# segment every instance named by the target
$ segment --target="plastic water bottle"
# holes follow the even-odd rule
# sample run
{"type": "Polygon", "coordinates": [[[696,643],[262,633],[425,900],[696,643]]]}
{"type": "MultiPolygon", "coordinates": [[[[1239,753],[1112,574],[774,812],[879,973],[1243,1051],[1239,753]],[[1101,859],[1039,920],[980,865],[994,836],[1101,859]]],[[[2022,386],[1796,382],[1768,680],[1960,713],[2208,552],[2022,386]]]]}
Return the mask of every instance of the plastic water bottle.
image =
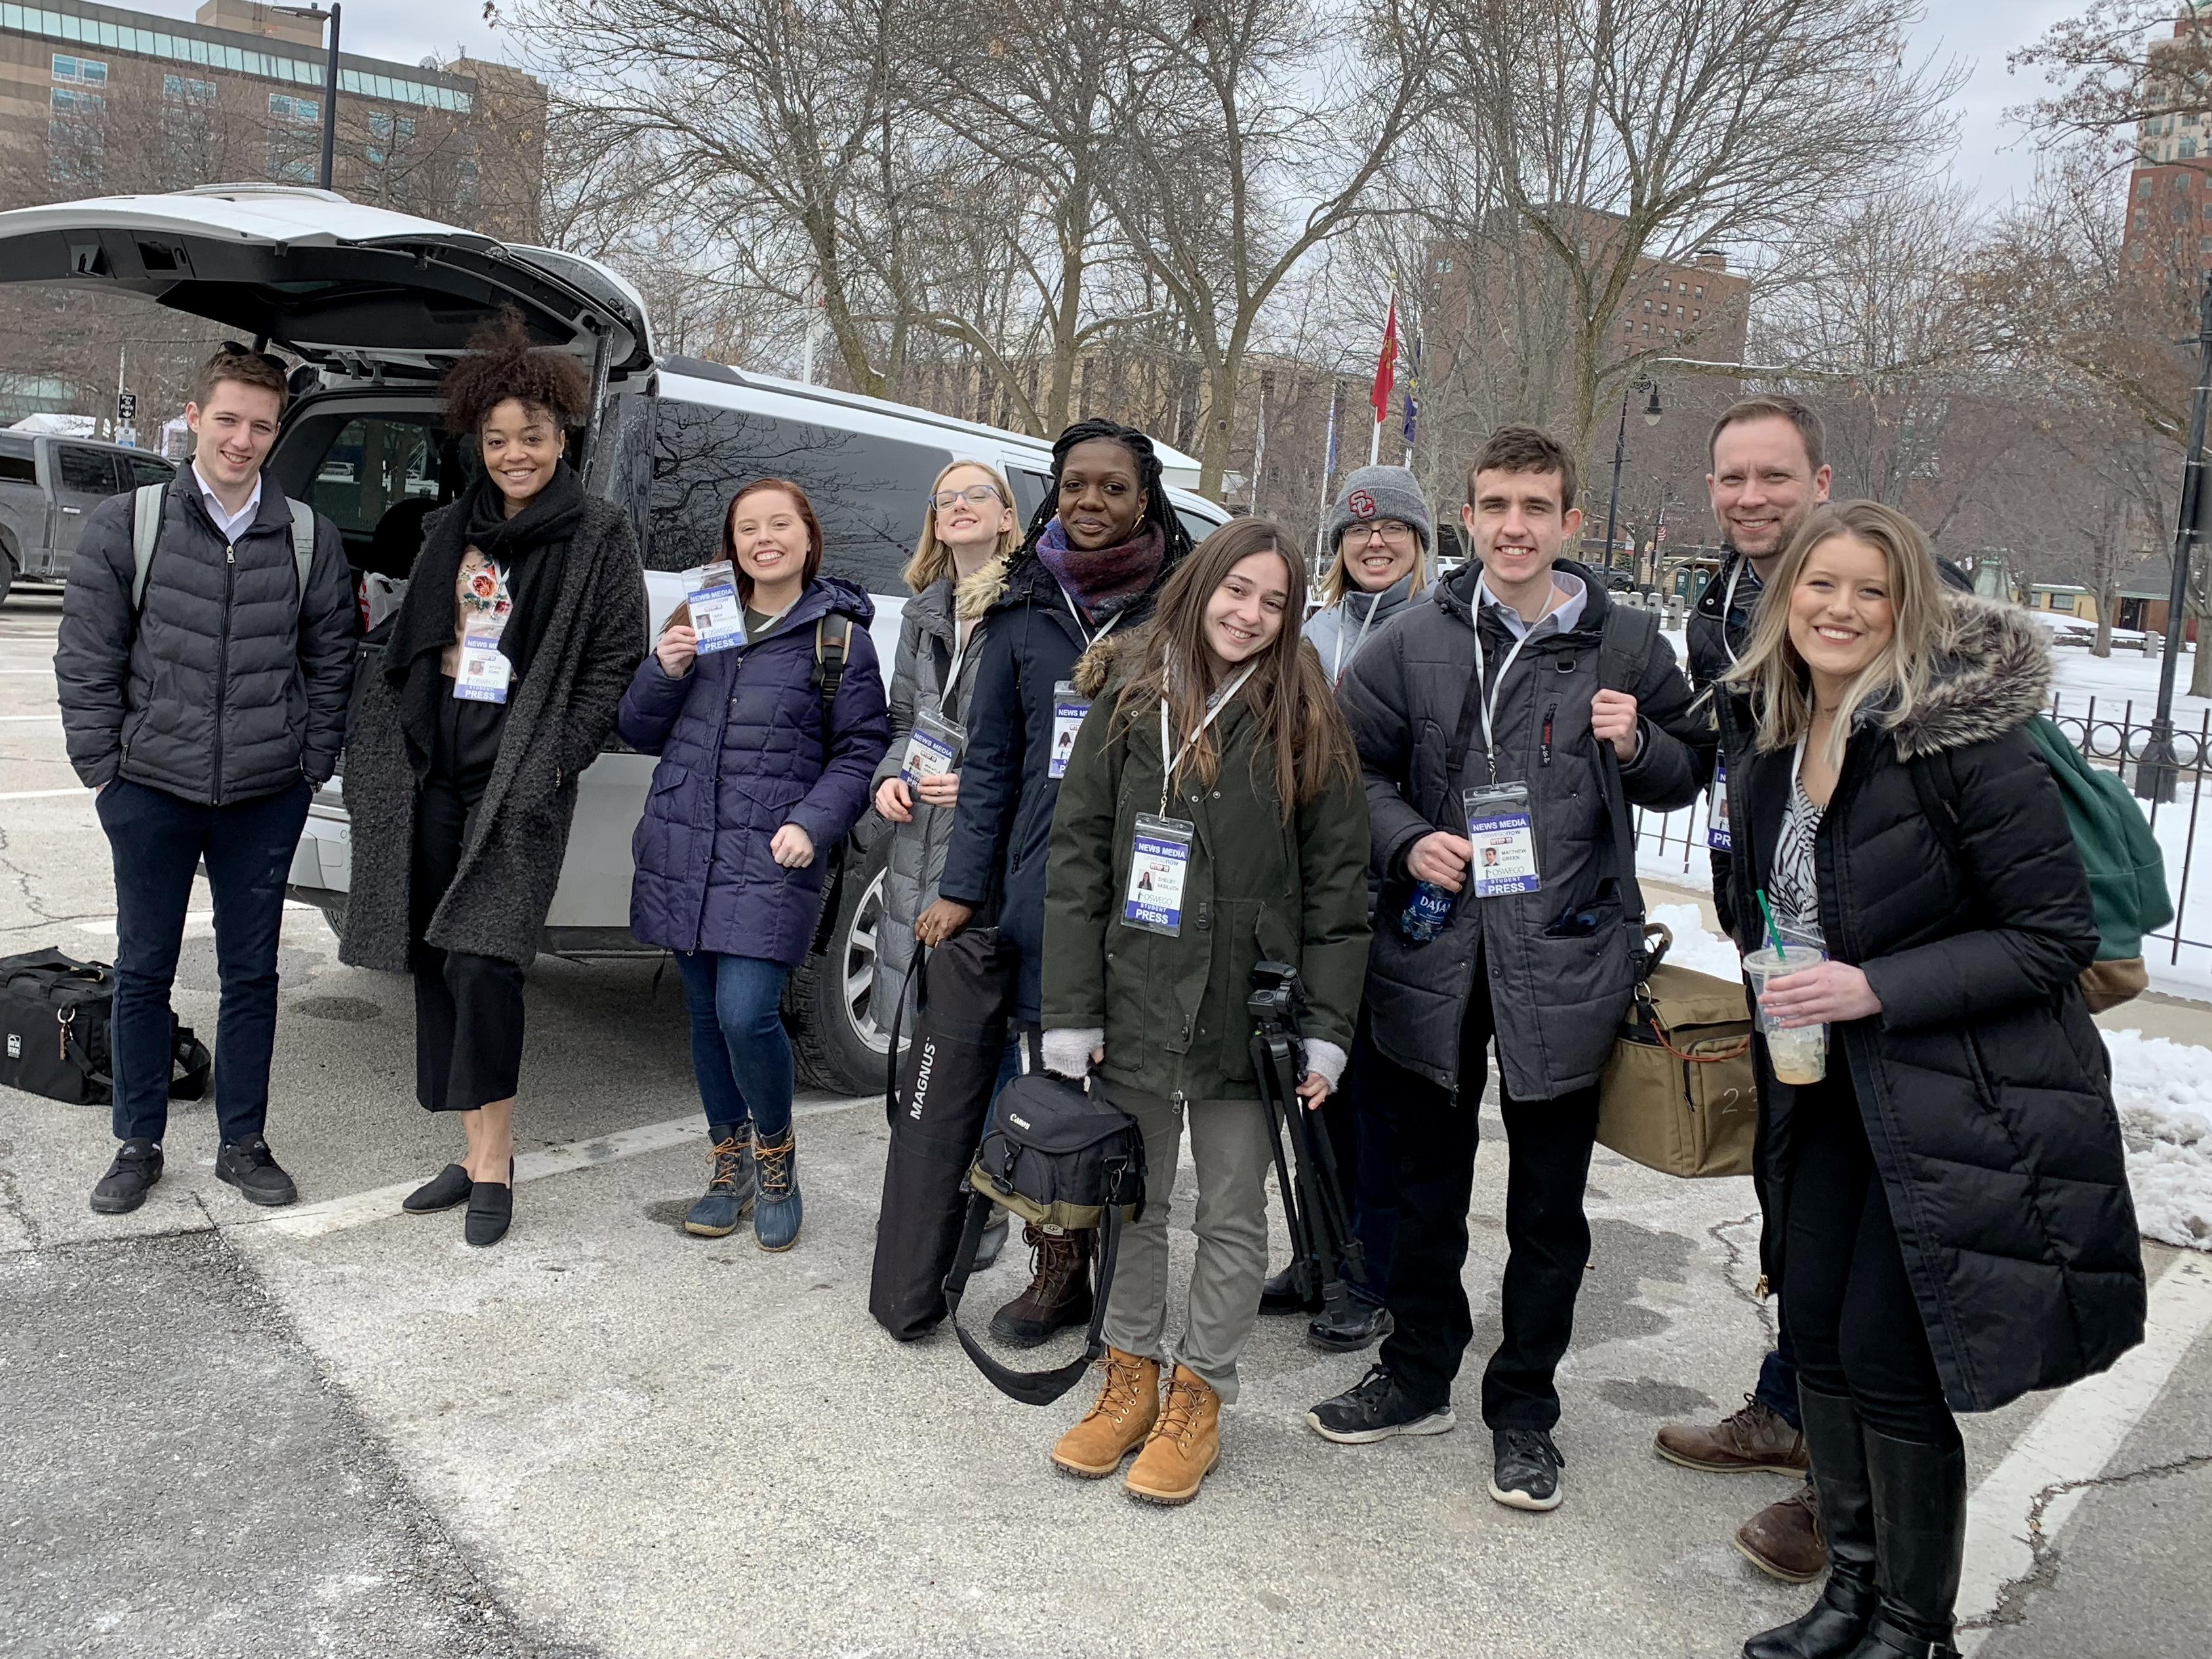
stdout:
{"type": "Polygon", "coordinates": [[[1402,936],[1415,944],[1432,941],[1449,923],[1456,901],[1455,895],[1434,884],[1422,881],[1417,886],[1409,902],[1398,921],[1402,936]]]}

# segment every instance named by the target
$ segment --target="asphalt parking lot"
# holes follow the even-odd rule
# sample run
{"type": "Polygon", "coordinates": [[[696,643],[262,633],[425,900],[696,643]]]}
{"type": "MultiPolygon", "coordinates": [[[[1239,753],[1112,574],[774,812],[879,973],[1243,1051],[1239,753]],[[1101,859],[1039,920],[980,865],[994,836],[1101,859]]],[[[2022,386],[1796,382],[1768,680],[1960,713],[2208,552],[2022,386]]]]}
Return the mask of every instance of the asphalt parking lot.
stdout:
{"type": "MultiPolygon", "coordinates": [[[[1489,1451],[1465,1376],[1458,1433],[1356,1449],[1325,1444],[1303,1425],[1305,1407],[1358,1378],[1364,1361],[1306,1349],[1296,1322],[1263,1321],[1224,1427],[1224,1462],[1195,1504],[1164,1511],[1054,1473],[1044,1453],[1088,1393],[1033,1411],[993,1392],[947,1335],[896,1346],[864,1309],[886,1136],[879,1102],[806,1097],[798,1126],[806,1231],[787,1255],[680,1232],[705,1163],[678,989],[648,965],[543,962],[532,975],[514,1231],[489,1252],[463,1245],[459,1215],[403,1217],[397,1198],[454,1151],[411,1097],[411,1002],[404,980],[344,968],[318,913],[289,913],[270,1137],[304,1195],[295,1211],[255,1212],[214,1180],[210,1109],[176,1111],[167,1177],[137,1215],[94,1218],[84,1199],[111,1152],[105,1113],[0,1091],[0,1655],[396,1656],[1323,1655],[1724,1656],[1811,1598],[1760,1577],[1729,1547],[1737,1522],[1790,1486],[1776,1477],[1695,1475],[1650,1455],[1660,1422],[1728,1410],[1751,1384],[1771,1324],[1753,1291],[1756,1215],[1747,1182],[1672,1182],[1600,1152],[1589,1200],[1596,1245],[1563,1380],[1566,1503],[1547,1517],[1502,1510],[1484,1494],[1489,1451]]],[[[2212,1525],[2212,1259],[2150,1245],[2154,1340],[2107,1377],[1966,1423],[1977,1524],[1962,1610],[1985,1659],[2134,1659],[2205,1651],[2212,1525]]],[[[0,610],[0,954],[49,945],[100,958],[113,945],[106,844],[64,759],[49,665],[58,599],[21,591],[0,610]]],[[[1478,1315],[1474,1366],[1495,1338],[1505,1149],[1487,1111],[1468,1279],[1478,1315]]],[[[216,998],[205,917],[190,924],[176,1004],[185,1022],[211,1032],[216,998]]],[[[971,1293],[981,1311],[1017,1287],[1018,1250],[971,1293]]],[[[1188,1174],[1173,1204],[1179,1269],[1188,1267],[1188,1174]]]]}

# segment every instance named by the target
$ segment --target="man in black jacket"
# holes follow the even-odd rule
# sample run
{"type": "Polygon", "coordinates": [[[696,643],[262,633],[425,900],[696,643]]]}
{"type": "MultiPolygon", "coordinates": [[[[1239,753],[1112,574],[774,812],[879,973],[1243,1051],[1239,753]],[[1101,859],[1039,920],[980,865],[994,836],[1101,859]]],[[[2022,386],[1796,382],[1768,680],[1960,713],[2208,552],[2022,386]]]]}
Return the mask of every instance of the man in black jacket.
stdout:
{"type": "Polygon", "coordinates": [[[1382,882],[1365,995],[1376,1067],[1371,1094],[1397,1109],[1399,1221],[1386,1299],[1396,1326],[1366,1379],[1307,1416],[1324,1437],[1352,1443],[1451,1429],[1450,1389],[1474,1328],[1462,1280],[1480,1099],[1494,1040],[1510,1156],[1501,1343],[1483,1378],[1483,1418],[1493,1434],[1492,1498],[1513,1507],[1549,1510],[1560,1502],[1556,1367],[1565,1352],[1590,1243],[1583,1203],[1598,1114],[1598,1081],[1633,993],[1635,943],[1625,918],[1626,849],[1615,829],[1614,799],[1671,811],[1695,799],[1702,727],[1668,646],[1646,614],[1618,608],[1591,574],[1558,558],[1580,523],[1574,458],[1544,432],[1510,426],[1492,434],[1473,461],[1464,520],[1480,556],[1407,609],[1353,661],[1340,693],[1366,774],[1375,866],[1382,882]]]}
{"type": "Polygon", "coordinates": [[[88,515],[70,574],[55,663],[69,757],[95,802],[113,854],[118,934],[112,1029],[115,1159],[92,1191],[91,1208],[104,1214],[135,1211],[161,1174],[173,1021],[168,1000],[195,876],[204,860],[214,906],[221,996],[214,1075],[221,1139],[216,1174],[257,1205],[289,1205],[297,1194],[264,1139],[278,987],[276,959],[287,873],[313,791],[334,772],[343,740],[356,629],[353,588],[339,531],[316,514],[311,538],[295,527],[295,507],[260,471],[276,437],[289,389],[280,360],[228,346],[204,366],[185,416],[198,441],[194,463],[161,495],[149,553],[139,554],[134,494],[108,499],[88,515]]]}

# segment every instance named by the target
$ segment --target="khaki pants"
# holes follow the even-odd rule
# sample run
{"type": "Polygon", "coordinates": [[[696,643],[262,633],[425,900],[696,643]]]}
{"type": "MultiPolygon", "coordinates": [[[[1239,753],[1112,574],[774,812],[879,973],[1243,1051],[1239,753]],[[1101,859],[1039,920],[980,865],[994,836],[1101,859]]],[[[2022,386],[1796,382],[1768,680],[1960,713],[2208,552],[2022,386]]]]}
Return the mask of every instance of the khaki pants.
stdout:
{"type": "MultiPolygon", "coordinates": [[[[1237,1398],[1237,1361],[1252,1330],[1267,1267],[1269,1243],[1265,1178],[1273,1159],[1267,1111],[1256,1099],[1188,1102],[1188,1127],[1200,1188],[1194,1224],[1197,1244],[1185,1326],[1176,1358],[1228,1402],[1237,1398]]],[[[1103,1329],[1107,1340],[1123,1352],[1168,1362],[1164,1344],[1170,1263],[1167,1224],[1178,1163],[1184,1113],[1172,1100],[1095,1083],[1112,1103],[1137,1120],[1146,1146],[1146,1206],[1141,1220],[1124,1229],[1103,1329]]]]}

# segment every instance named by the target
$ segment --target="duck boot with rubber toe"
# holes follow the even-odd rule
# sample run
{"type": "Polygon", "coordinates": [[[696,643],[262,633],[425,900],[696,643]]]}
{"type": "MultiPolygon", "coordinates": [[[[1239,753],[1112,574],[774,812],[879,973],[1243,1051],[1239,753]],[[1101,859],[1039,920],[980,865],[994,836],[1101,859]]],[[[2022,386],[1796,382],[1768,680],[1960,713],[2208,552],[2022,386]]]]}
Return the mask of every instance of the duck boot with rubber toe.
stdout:
{"type": "Polygon", "coordinates": [[[1086,1479],[1102,1479],[1114,1473],[1127,1455],[1145,1443],[1159,1415],[1160,1363],[1109,1346],[1104,1362],[1106,1376],[1097,1401],[1088,1414],[1060,1437],[1051,1453],[1053,1463],[1068,1473],[1086,1479]]]}
{"type": "Polygon", "coordinates": [[[797,1242],[803,1219],[803,1203],[795,1170],[795,1128],[787,1128],[779,1140],[755,1133],[754,1153],[757,1188],[753,1215],[757,1243],[763,1250],[776,1254],[790,1249],[797,1242]]]}
{"type": "Polygon", "coordinates": [[[1169,1378],[1159,1416],[1125,1481],[1125,1489],[1133,1498],[1163,1505],[1181,1505],[1193,1500],[1218,1458],[1220,1396],[1212,1387],[1178,1363],[1169,1378]]]}
{"type": "Polygon", "coordinates": [[[684,1225],[687,1233],[705,1237],[724,1237],[735,1231],[755,1200],[757,1185],[751,1124],[748,1123],[710,1127],[710,1180],[704,1193],[688,1212],[684,1225]]]}
{"type": "Polygon", "coordinates": [[[1047,1232],[1032,1223],[1024,1225],[1024,1241],[1032,1251],[1033,1277],[1029,1287],[996,1312],[990,1323],[991,1334],[1003,1343],[1024,1348],[1036,1346],[1061,1329],[1087,1325],[1092,1312],[1092,1293],[1090,1280],[1091,1232],[1047,1232]]]}

